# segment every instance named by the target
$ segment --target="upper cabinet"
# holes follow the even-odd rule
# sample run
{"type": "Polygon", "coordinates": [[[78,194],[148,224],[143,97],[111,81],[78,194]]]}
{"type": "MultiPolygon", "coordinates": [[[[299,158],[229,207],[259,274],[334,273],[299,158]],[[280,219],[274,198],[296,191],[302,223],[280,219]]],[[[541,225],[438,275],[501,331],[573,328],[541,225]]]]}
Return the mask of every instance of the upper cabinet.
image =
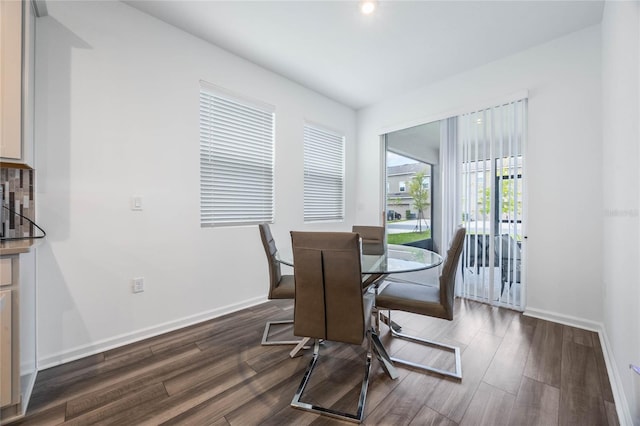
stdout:
{"type": "Polygon", "coordinates": [[[0,161],[16,163],[33,166],[33,155],[34,65],[35,17],[31,2],[19,1],[0,1],[0,161]]]}

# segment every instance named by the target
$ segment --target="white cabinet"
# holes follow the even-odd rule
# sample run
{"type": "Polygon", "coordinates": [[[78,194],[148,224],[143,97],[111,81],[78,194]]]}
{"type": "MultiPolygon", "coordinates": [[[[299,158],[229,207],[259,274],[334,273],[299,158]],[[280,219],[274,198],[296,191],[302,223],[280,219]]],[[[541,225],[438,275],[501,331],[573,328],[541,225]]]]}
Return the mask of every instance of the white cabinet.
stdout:
{"type": "Polygon", "coordinates": [[[35,279],[33,272],[35,265],[35,254],[33,250],[27,249],[18,254],[0,255],[0,426],[23,416],[26,410],[35,381],[37,373],[36,356],[36,333],[35,324],[36,314],[35,310],[36,306],[35,279]]]}
{"type": "Polygon", "coordinates": [[[18,276],[19,259],[17,255],[0,258],[0,383],[0,405],[3,415],[7,407],[11,407],[17,405],[19,401],[18,359],[17,337],[19,332],[16,315],[17,310],[14,304],[18,299],[16,287],[18,276]]]}
{"type": "Polygon", "coordinates": [[[0,286],[6,286],[11,285],[13,280],[12,275],[13,270],[12,265],[12,259],[9,257],[2,257],[0,260],[0,286]]]}
{"type": "Polygon", "coordinates": [[[24,164],[28,166],[33,166],[33,153],[34,69],[35,15],[31,1],[0,1],[0,161],[5,162],[24,164]]]}
{"type": "Polygon", "coordinates": [[[0,290],[0,407],[6,406],[12,404],[13,363],[12,356],[12,297],[11,290],[0,290]]]}
{"type": "Polygon", "coordinates": [[[0,116],[0,155],[6,159],[17,160],[22,159],[22,134],[21,123],[22,95],[21,91],[22,85],[22,1],[1,1],[0,6],[0,116]]]}

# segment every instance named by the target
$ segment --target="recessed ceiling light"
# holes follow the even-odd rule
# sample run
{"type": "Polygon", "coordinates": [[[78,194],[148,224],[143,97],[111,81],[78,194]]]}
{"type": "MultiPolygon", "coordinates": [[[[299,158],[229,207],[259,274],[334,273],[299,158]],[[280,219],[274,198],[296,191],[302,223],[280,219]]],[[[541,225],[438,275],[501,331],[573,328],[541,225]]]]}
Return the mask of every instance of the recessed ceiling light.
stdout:
{"type": "Polygon", "coordinates": [[[360,4],[360,8],[362,13],[366,15],[370,15],[371,14],[375,11],[377,2],[374,0],[363,0],[360,4]]]}

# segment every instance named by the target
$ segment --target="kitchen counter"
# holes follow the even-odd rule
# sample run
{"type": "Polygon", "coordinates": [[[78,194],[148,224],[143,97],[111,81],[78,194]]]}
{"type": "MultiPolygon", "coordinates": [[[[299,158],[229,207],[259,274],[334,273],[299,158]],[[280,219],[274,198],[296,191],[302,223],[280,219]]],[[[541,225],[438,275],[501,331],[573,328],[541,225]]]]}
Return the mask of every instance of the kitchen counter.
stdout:
{"type": "Polygon", "coordinates": [[[18,240],[0,241],[0,256],[16,254],[27,253],[28,252],[37,245],[38,245],[41,239],[34,239],[30,238],[28,239],[18,240]]]}

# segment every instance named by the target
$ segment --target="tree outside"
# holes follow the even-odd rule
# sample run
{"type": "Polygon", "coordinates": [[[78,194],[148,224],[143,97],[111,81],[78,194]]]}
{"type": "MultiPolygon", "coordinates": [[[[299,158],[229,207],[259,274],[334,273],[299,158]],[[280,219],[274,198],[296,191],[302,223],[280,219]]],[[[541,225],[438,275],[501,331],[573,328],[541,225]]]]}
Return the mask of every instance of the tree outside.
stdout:
{"type": "Polygon", "coordinates": [[[425,222],[425,228],[428,228],[424,216],[424,209],[430,205],[430,195],[429,190],[425,188],[424,183],[427,175],[426,170],[422,170],[414,175],[408,185],[408,193],[413,199],[413,204],[418,213],[417,218],[417,225],[415,231],[422,233],[422,223],[425,222]]]}
{"type": "MultiPolygon", "coordinates": [[[[517,207],[516,205],[514,187],[514,181],[511,179],[501,179],[500,183],[501,211],[502,216],[514,215],[517,210],[517,215],[520,217],[522,213],[522,209],[521,192],[518,187],[518,196],[517,207]]],[[[478,202],[479,206],[477,211],[486,217],[490,212],[492,197],[491,189],[488,187],[483,190],[482,188],[478,189],[480,193],[484,192],[484,196],[478,197],[478,202]]]]}

